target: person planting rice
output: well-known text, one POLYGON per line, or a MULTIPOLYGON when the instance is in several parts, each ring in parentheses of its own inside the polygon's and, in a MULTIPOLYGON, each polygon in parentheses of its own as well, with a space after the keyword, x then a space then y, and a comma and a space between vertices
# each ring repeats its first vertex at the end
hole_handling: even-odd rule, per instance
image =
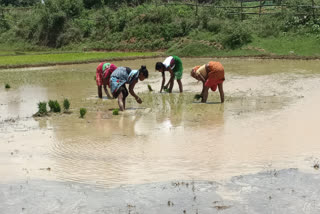
POLYGON ((148 78, 148 71, 145 66, 140 66, 142 67, 138 70, 131 70, 130 68, 126 67, 119 67, 111 74, 110 81, 111 92, 112 92, 114 98, 118 98, 118 102, 120 110, 123 111, 125 110, 126 102, 126 98, 128 95, 128 91, 125 85, 125 84, 129 84, 129 91, 130 93, 140 105, 142 102, 141 98, 135 94, 134 90, 133 90, 138 80, 142 81, 146 78, 148 78))
POLYGON ((165 62, 157 62, 155 66, 155 69, 162 73, 162 82, 160 90, 160 94, 161 93, 163 89, 168 89, 168 92, 171 94, 174 83, 174 78, 176 79, 179 86, 180 93, 184 92, 183 91, 183 88, 181 80, 182 78, 183 68, 181 59, 177 56, 169 56, 163 61, 165 62), (171 76, 167 84, 165 86, 165 71, 169 71, 171 76))
POLYGON ((191 74, 191 76, 200 81, 202 81, 203 85, 202 91, 200 95, 201 99, 202 98, 201 102, 205 103, 207 100, 209 87, 212 91, 216 91, 217 87, 219 88, 221 103, 225 102, 224 101, 223 81, 225 80, 224 72, 224 68, 220 62, 209 61, 208 63, 201 66, 196 66, 192 69, 191 74))
POLYGON ((104 90, 108 98, 112 98, 107 89, 106 84, 110 88, 109 82, 111 73, 117 68, 114 64, 103 62, 101 62, 98 66, 96 70, 96 81, 98 89, 98 94, 99 98, 102 98, 102 84, 104 89, 104 90))

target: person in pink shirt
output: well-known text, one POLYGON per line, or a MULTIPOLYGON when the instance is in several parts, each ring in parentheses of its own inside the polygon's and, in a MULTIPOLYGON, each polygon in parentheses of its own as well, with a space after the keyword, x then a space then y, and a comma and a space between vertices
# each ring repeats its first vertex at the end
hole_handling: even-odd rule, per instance
POLYGON ((110 87, 109 83, 110 77, 113 71, 116 70, 117 67, 113 64, 104 62, 101 62, 98 66, 96 70, 96 81, 98 89, 98 94, 99 98, 102 98, 102 85, 108 98, 111 99, 112 97, 109 93, 106 86, 110 87))

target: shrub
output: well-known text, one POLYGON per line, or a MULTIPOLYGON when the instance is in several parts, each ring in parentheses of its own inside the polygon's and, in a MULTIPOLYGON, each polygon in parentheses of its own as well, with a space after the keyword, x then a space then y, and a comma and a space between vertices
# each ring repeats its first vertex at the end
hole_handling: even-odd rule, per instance
POLYGON ((84 118, 85 114, 87 113, 87 109, 85 108, 80 108, 80 118, 84 118))
POLYGON ((252 37, 250 33, 249 29, 246 28, 245 25, 239 23, 235 23, 235 24, 230 26, 230 27, 223 32, 222 41, 223 46, 228 48, 233 49, 239 48, 248 43, 251 42, 252 37))

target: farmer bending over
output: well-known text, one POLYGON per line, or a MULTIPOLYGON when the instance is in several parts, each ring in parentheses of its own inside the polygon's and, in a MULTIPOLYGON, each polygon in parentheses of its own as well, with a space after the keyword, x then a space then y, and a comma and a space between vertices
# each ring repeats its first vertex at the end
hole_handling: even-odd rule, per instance
POLYGON ((155 66, 155 69, 162 73, 162 82, 160 90, 160 94, 161 93, 163 89, 168 89, 168 92, 171 94, 174 83, 174 78, 176 79, 179 86, 180 93, 184 92, 183 91, 183 88, 181 80, 182 78, 183 68, 181 59, 177 56, 169 56, 163 61, 165 62, 157 62, 155 66), (167 84, 165 86, 165 71, 169 71, 170 73, 170 78, 167 84))
POLYGON ((142 67, 138 70, 131 70, 130 68, 126 67, 119 67, 111 74, 110 81, 111 91, 113 95, 114 98, 118 98, 118 101, 119 107, 121 111, 125 110, 126 104, 126 98, 129 94, 125 84, 129 84, 129 90, 130 94, 134 97, 139 104, 143 103, 142 102, 141 98, 136 95, 133 89, 138 81, 138 80, 142 81, 146 78, 148 78, 148 71, 145 66, 140 66, 142 67))
POLYGON ((216 91, 217 87, 219 88, 220 98, 222 104, 224 101, 223 81, 225 80, 224 73, 224 69, 221 63, 219 62, 210 61, 209 63, 201 66, 197 66, 193 68, 191 72, 191 76, 200 81, 202 81, 203 85, 203 87, 202 91, 200 95, 202 99, 201 102, 205 103, 207 100, 209 87, 212 91, 216 91))
POLYGON ((108 98, 112 98, 107 89, 106 84, 110 89, 109 81, 111 73, 117 68, 114 64, 106 63, 107 62, 103 62, 99 64, 96 70, 96 81, 98 89, 98 94, 99 98, 102 98, 102 85, 103 85, 104 90, 108 98))

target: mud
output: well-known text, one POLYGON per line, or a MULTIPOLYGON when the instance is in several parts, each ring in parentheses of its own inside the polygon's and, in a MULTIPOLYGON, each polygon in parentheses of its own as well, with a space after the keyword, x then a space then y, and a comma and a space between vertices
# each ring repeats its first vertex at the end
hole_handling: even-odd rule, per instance
POLYGON ((11 89, 0 88, 0 201, 4 201, 0 207, 6 213, 17 213, 18 208, 25 213, 35 213, 38 202, 49 213, 91 213, 145 213, 150 208, 153 213, 211 213, 272 213, 300 213, 303 206, 313 214, 318 207, 317 202, 312 202, 316 196, 311 187, 317 183, 318 171, 313 166, 319 163, 320 147, 318 134, 320 81, 319 61, 240 59, 219 59, 225 67, 226 79, 224 85, 226 100, 224 104, 219 104, 219 94, 211 92, 207 104, 200 104, 192 98, 201 91, 201 85, 188 75, 193 66, 207 62, 208 58, 184 59, 183 94, 179 94, 176 82, 172 94, 158 93, 161 75, 154 71, 154 63, 164 58, 123 61, 116 63, 138 69, 143 63, 149 68, 150 78, 137 84, 135 89, 144 102, 140 106, 129 96, 127 105, 128 111, 112 116, 112 109, 118 108, 116 100, 98 99, 94 77, 97 64, 93 64, 0 70, 0 82, 11 84, 11 89), (57 100, 62 104, 64 98, 69 98, 71 114, 55 114, 41 118, 31 117, 37 110, 37 103, 41 101, 57 100), (272 201, 277 188, 287 188, 293 176, 302 180, 299 198, 281 190, 276 201, 272 201), (213 190, 201 196, 200 189, 197 203, 193 201, 191 184, 192 180, 197 185, 203 185, 213 190), (273 181, 269 172, 291 168, 300 170, 281 170, 281 181, 275 185, 271 182, 268 188, 263 188, 268 181, 273 181), (178 191, 171 186, 172 182, 189 183, 185 190, 178 191), (88 109, 85 119, 80 119, 79 110, 82 106, 88 109), (66 196, 71 193, 77 202, 71 203, 66 196), (54 198, 59 198, 56 205, 47 206, 54 198), (154 91, 148 92, 148 83, 154 91), (51 196, 39 197, 45 192, 51 196), (112 201, 108 204, 103 203, 108 199, 112 201), (289 209, 284 212, 281 207, 289 209))
POLYGON ((0 207, 1 213, 30 213, 34 214, 51 213, 127 213, 141 214, 166 213, 170 214, 183 213, 198 213, 213 214, 217 213, 238 214, 244 214, 259 213, 263 214, 276 213, 288 213, 292 214, 311 213, 320 213, 320 204, 318 198, 320 191, 320 175, 303 173, 296 169, 286 169, 288 170, 273 171, 234 177, 227 182, 223 183, 208 181, 176 181, 135 185, 128 185, 115 188, 107 188, 70 182, 62 182, 33 180, 28 182, 0 184, 1 193, 0 198, 1 202, 0 207))

